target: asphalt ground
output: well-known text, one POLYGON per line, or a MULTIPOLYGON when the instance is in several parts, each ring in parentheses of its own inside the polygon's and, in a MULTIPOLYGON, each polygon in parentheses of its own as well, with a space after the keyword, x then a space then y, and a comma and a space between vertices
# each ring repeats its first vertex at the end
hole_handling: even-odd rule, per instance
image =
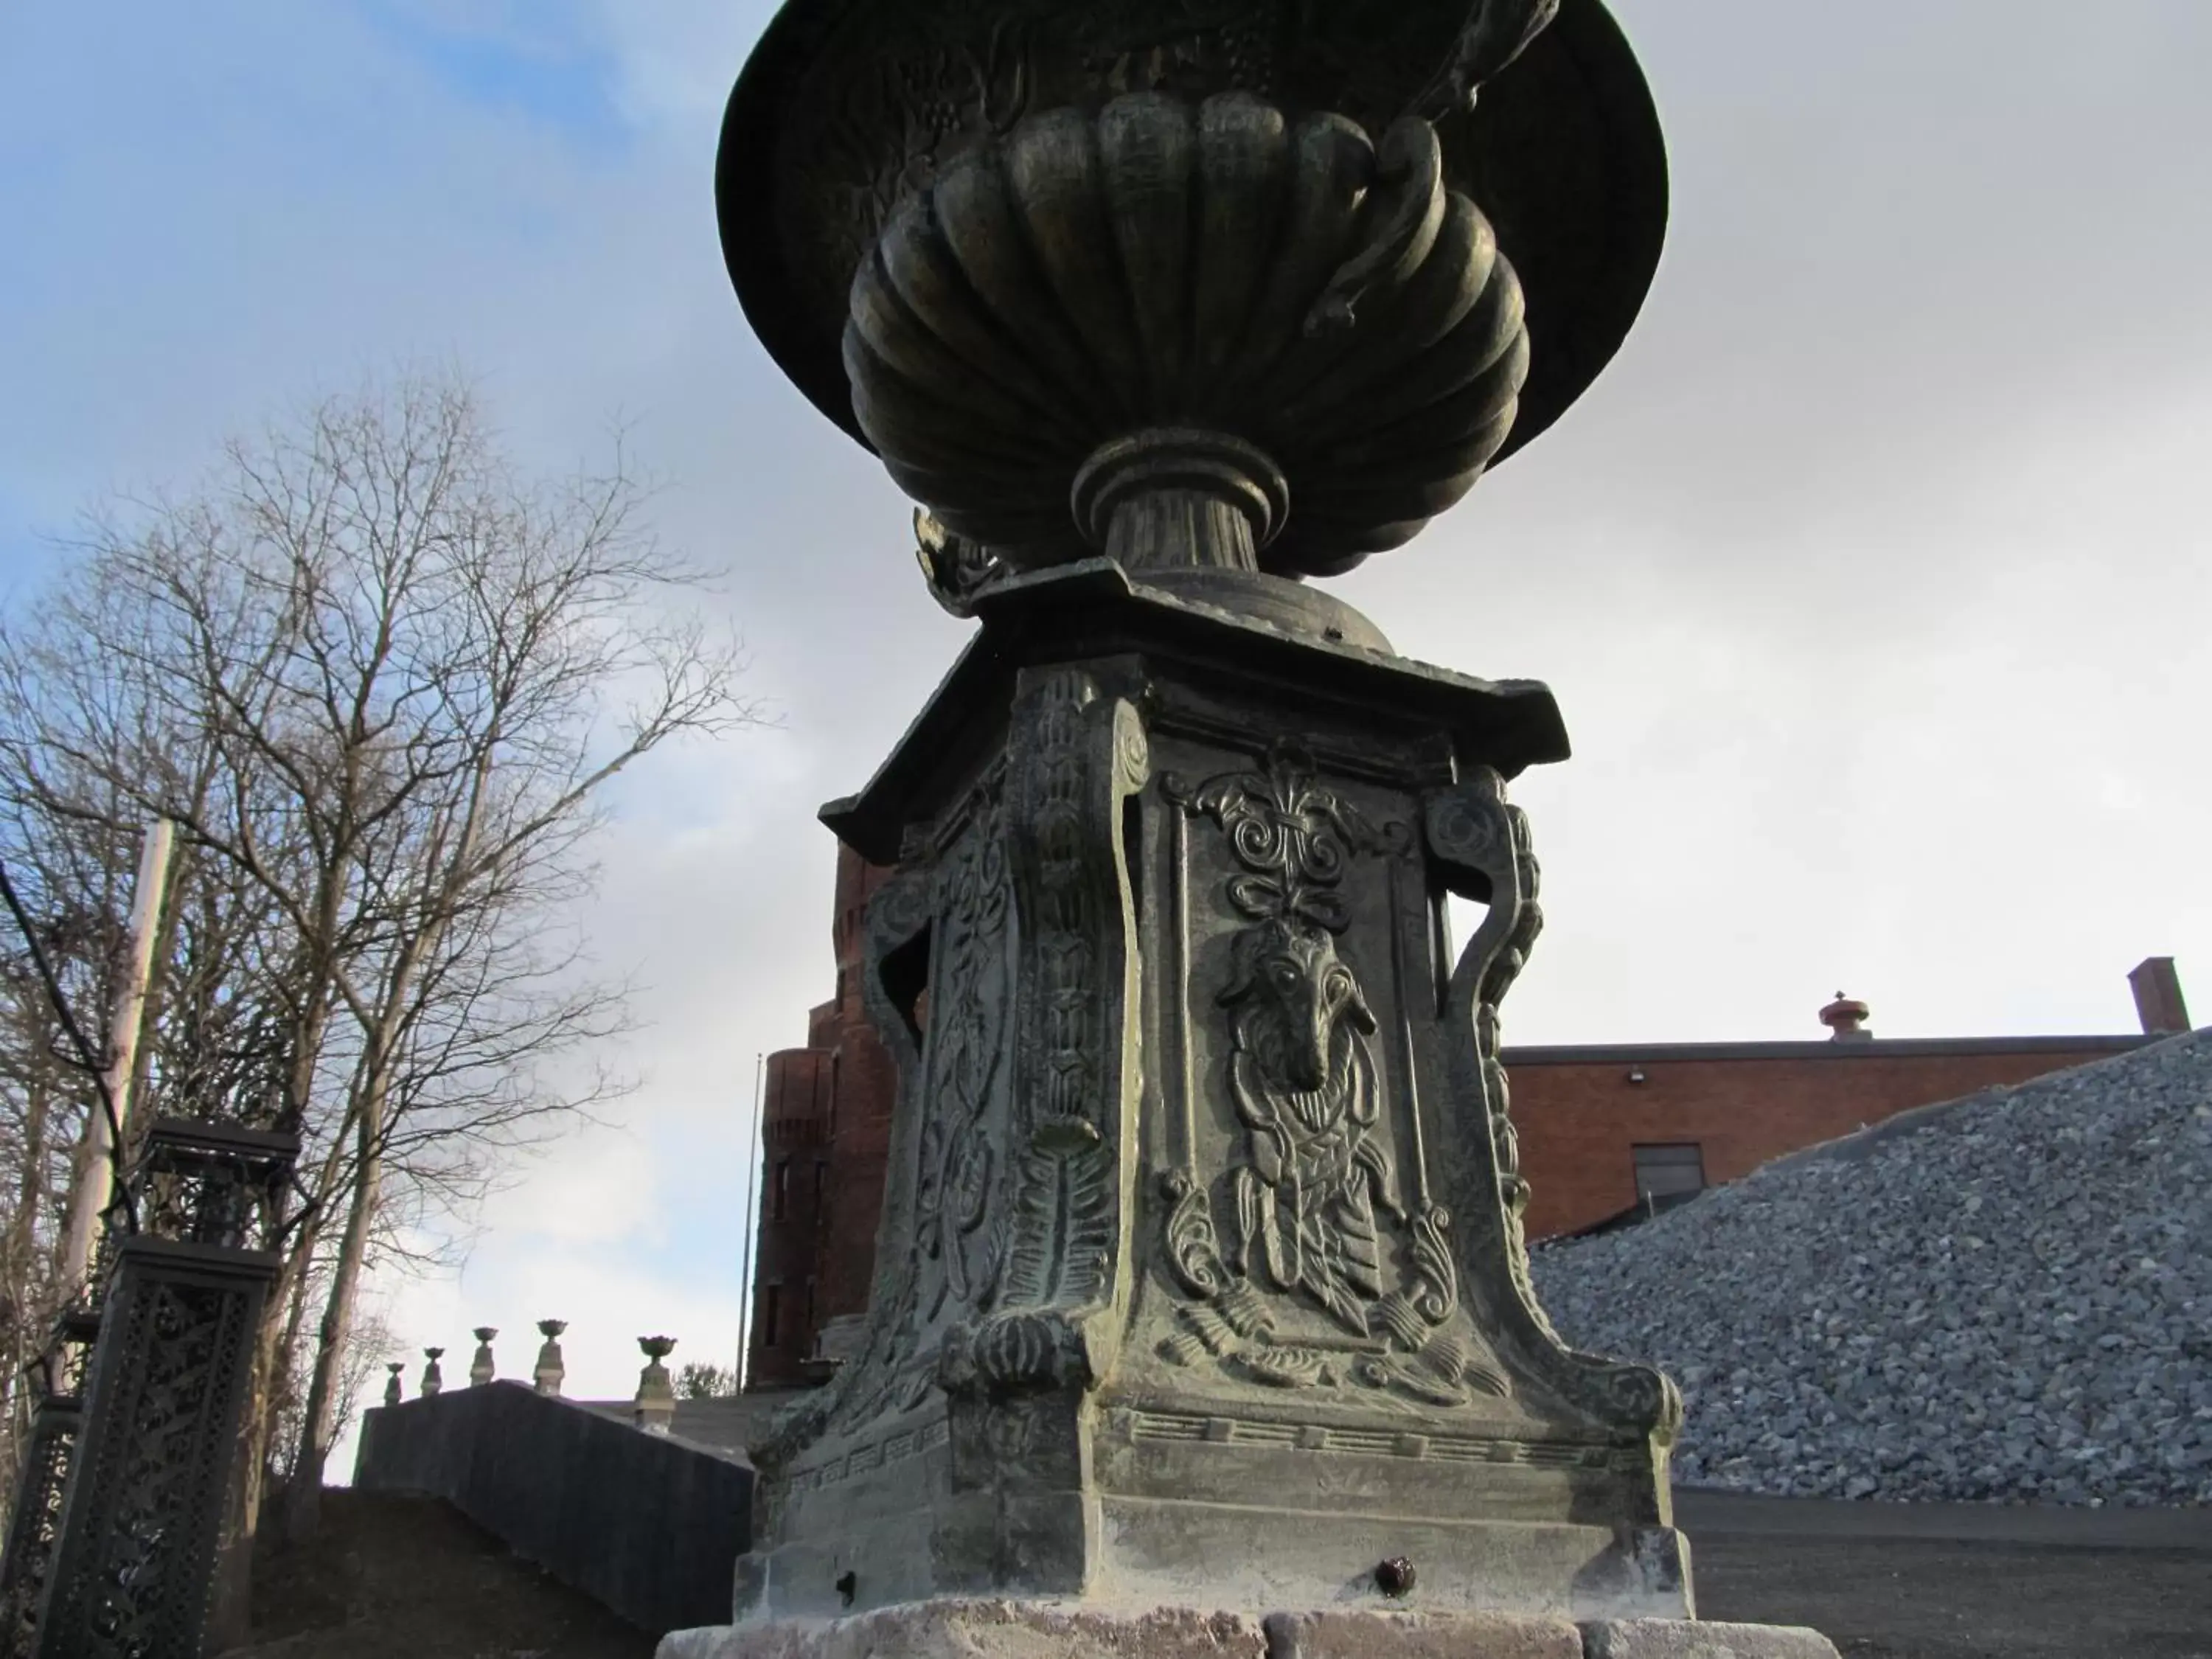
MULTIPOLYGON (((1679 1491, 1676 1521, 1689 1535, 1700 1613, 1707 1620, 1809 1625, 1827 1633, 1850 1659, 2212 1659, 2212 1511, 2067 1510, 1821 1502, 1679 1491)), ((276 1554, 256 1567, 256 1644, 239 1659, 650 1659, 653 1640, 521 1561, 436 1499, 331 1491, 323 1535, 313 1544, 276 1554)))
POLYGON ((1689 1534, 1699 1613, 1705 1619, 1807 1625, 1823 1631, 1852 1659, 2212 1659, 2212 1511, 1850 1503, 1765 1498, 1684 1490, 1676 1494, 1676 1522, 1689 1534))

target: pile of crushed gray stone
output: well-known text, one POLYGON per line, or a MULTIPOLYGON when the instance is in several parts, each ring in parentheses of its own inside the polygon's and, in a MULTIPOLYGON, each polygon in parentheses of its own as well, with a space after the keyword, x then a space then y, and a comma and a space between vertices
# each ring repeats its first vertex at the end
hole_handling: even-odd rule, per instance
POLYGON ((1544 1307, 1572 1346, 1656 1363, 1682 1385, 1688 1416, 1674 1465, 1677 1480, 1753 1492, 1891 1499, 2148 1504, 2212 1504, 2212 1030, 1911 1115, 1780 1162, 1637 1228, 1537 1250, 1534 1275, 1544 1307))

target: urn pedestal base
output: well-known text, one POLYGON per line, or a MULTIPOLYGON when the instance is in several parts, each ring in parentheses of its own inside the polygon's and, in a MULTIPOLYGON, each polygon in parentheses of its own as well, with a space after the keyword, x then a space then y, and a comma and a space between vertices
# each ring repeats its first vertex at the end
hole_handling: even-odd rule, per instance
POLYGON ((1536 860, 1504 781, 1567 750, 1555 703, 1540 684, 1478 681, 1394 656, 1370 625, 1277 578, 1229 572, 1185 594, 1100 560, 1004 581, 977 599, 982 630, 867 789, 823 816, 866 858, 898 866, 868 909, 863 994, 901 1075, 871 1305, 856 1352, 757 1445, 756 1550, 738 1565, 740 1618, 823 1618, 946 1596, 1064 1597, 1113 1607, 1273 1608, 1362 1605, 1574 1619, 1692 1614, 1688 1562, 1672 1527, 1666 1468, 1680 1398, 1656 1371, 1569 1352, 1533 1300, 1519 1219, 1526 1198, 1498 1054, 1498 1007, 1537 935, 1536 860), (1463 950, 1450 941, 1450 896, 1486 907, 1463 950))
POLYGON ((739 1563, 738 1605, 825 1618, 840 1609, 845 1583, 861 1604, 921 1601, 942 1590, 949 1569, 985 1589, 983 1578, 957 1552, 998 1537, 1023 1540, 1034 1554, 1003 1556, 1006 1581, 1038 1583, 1058 1571, 1072 1594, 1122 1607, 1227 1606, 1247 1610, 1302 1605, 1325 1595, 1332 1604, 1380 1609, 1401 1604, 1378 1584, 1378 1567, 1411 1561, 1418 1583, 1401 1602, 1414 1608, 1570 1620, 1648 1616, 1656 1607, 1686 1617, 1693 1612, 1687 1541, 1670 1528, 1644 1528, 1624 1541, 1605 1527, 1537 1522, 1439 1521, 1291 1508, 1313 1499, 1285 1489, 1284 1508, 1106 1496, 1038 1504, 1010 1516, 988 1501, 969 1503, 969 1524, 946 1526, 920 1487, 905 1495, 872 1492, 873 1516, 853 1516, 850 1529, 832 1539, 798 1541, 739 1563))
POLYGON ((783 1621, 673 1632, 659 1644, 656 1659, 1067 1659, 1078 1655, 1102 1659, 1838 1659, 1826 1638, 1803 1628, 1656 1620, 1583 1623, 1494 1613, 1437 1614, 1338 1611, 1262 1614, 1199 1612, 1174 1607, 1142 1613, 1018 1602, 945 1601, 890 1607, 842 1620, 783 1621))

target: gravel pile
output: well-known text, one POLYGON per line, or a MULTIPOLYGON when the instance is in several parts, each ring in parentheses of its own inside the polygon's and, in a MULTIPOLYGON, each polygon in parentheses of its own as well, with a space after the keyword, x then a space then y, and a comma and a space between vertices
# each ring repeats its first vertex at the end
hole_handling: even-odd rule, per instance
POLYGON ((1679 1481, 1767 1493, 1896 1499, 2142 1504, 2212 1504, 2212 1030, 1904 1117, 1774 1164, 1637 1228, 1535 1252, 1534 1276, 1546 1310, 1572 1346, 1657 1363, 1682 1385, 1688 1416, 1674 1466, 1679 1481))

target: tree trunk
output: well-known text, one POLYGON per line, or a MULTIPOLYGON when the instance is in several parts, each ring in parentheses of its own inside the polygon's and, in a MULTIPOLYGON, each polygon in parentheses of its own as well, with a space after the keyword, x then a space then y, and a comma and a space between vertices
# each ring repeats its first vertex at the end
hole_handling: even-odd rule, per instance
MULTIPOLYGON (((243 1645, 250 1638, 252 1559, 263 1502, 268 1448, 272 1427, 271 1390, 280 1364, 279 1346, 285 1323, 283 1309, 292 1288, 281 1275, 304 1272, 319 1228, 311 1220, 287 1253, 257 1334, 254 1364, 241 1420, 210 1599, 208 1650, 213 1653, 243 1645)), ((304 1120, 313 1083, 314 1065, 330 1017, 331 974, 325 964, 313 983, 313 1000, 304 1003, 291 1036, 292 1070, 286 1081, 285 1115, 294 1127, 304 1120)), ((319 908, 325 915, 332 907, 326 902, 319 908)))
POLYGON ((35 1346, 44 1342, 46 1313, 40 1293, 45 1276, 37 1260, 36 1226, 45 1194, 49 1091, 36 1073, 25 1077, 22 1164, 18 1173, 16 1201, 0 1243, 0 1363, 8 1368, 0 1383, 0 1503, 12 1502, 20 1473, 20 1460, 30 1420, 30 1401, 25 1371, 35 1346))
POLYGON ((384 1073, 380 1067, 360 1116, 355 1176, 345 1230, 321 1318, 300 1443, 288 1484, 284 1535, 295 1543, 313 1537, 319 1524, 319 1501, 332 1433, 340 1377, 369 1236, 380 1198, 384 1073))
POLYGON ((385 1122, 392 1076, 415 1015, 411 1004, 418 973, 441 947, 461 897, 473 875, 484 805, 492 769, 494 744, 489 742, 479 757, 452 853, 419 927, 398 954, 372 1019, 367 1019, 356 1123, 357 1152, 346 1229, 321 1323, 301 1443, 289 1483, 286 1534, 292 1542, 311 1538, 319 1525, 319 1499, 334 1428, 337 1395, 368 1243, 380 1198, 385 1122))
POLYGON ((15 1318, 27 1324, 39 1316, 31 1298, 37 1273, 36 1225, 44 1197, 46 1132, 50 1095, 41 1080, 27 1079, 25 1091, 23 1159, 17 1180, 18 1197, 0 1246, 0 1262, 3 1262, 12 1281, 3 1287, 20 1299, 11 1312, 15 1318))

